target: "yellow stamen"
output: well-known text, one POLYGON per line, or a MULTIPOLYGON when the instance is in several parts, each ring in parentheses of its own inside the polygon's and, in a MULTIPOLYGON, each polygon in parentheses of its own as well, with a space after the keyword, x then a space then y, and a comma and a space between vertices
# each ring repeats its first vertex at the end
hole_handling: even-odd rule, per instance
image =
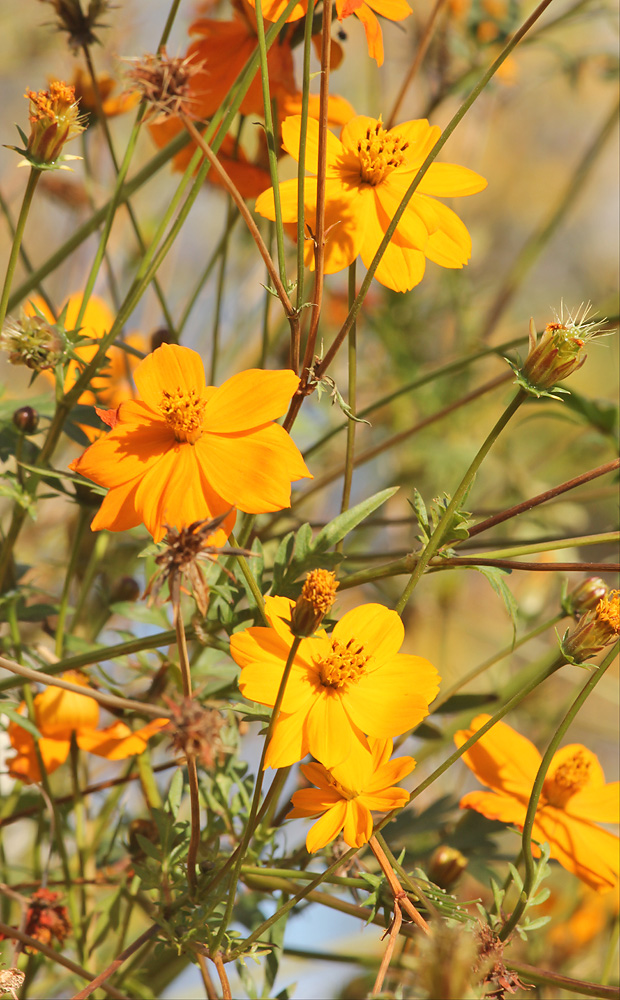
POLYGON ((607 624, 611 632, 616 635, 620 634, 620 591, 616 590, 612 590, 604 597, 599 602, 595 611, 596 617, 599 622, 607 624))
POLYGON ((339 689, 358 682, 365 672, 369 656, 364 653, 364 647, 351 638, 346 646, 337 639, 332 639, 332 654, 319 662, 320 675, 322 684, 327 687, 339 689))
POLYGON ((366 137, 358 142, 357 150, 360 162, 361 179, 375 187, 394 169, 401 166, 405 161, 404 152, 408 147, 408 142, 403 142, 399 135, 384 129, 380 117, 374 128, 369 127, 366 132, 366 137))
POLYGON ((204 413, 206 403, 195 389, 185 390, 178 387, 172 391, 163 390, 160 409, 178 441, 193 444, 202 436, 204 413))

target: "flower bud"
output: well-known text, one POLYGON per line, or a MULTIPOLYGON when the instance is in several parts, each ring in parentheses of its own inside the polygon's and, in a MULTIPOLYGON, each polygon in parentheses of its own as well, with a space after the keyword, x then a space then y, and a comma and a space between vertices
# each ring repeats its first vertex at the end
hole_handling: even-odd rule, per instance
POLYGON ((607 586, 601 578, 591 577, 582 581, 570 592, 566 596, 562 602, 562 609, 566 614, 577 618, 586 612, 595 609, 600 600, 607 595, 607 586))
POLYGON ((29 406, 24 406, 13 412, 13 423, 20 432, 27 435, 34 434, 38 428, 39 420, 39 415, 36 410, 29 406))
POLYGON ((468 864, 468 860, 458 849, 445 845, 440 845, 435 849, 428 863, 428 872, 429 878, 432 882, 445 890, 449 890, 456 882, 468 864))
POLYGON ((25 156, 34 166, 45 167, 56 163, 66 143, 84 131, 84 125, 80 117, 73 87, 61 81, 52 81, 49 91, 27 91, 25 95, 30 101, 30 119, 31 129, 25 156))
POLYGON ((292 634, 299 637, 306 637, 313 634, 333 605, 337 589, 339 585, 333 572, 322 569, 316 569, 308 573, 300 596, 292 609, 290 626, 292 634))
POLYGON ((56 325, 51 324, 40 314, 30 315, 22 310, 18 319, 9 315, 6 320, 0 338, 0 346, 9 353, 9 362, 14 365, 23 365, 36 372, 52 369, 63 359, 65 351, 65 340, 62 330, 56 325))
POLYGON ((567 632, 562 640, 561 648, 568 661, 577 664, 581 664, 610 644, 620 635, 620 591, 613 590, 600 600, 593 611, 588 611, 580 620, 571 633, 567 632))
POLYGON ((56 13, 57 21, 57 29, 68 34, 70 47, 76 52, 85 46, 90 46, 100 41, 94 32, 94 28, 106 26, 100 19, 111 7, 110 0, 89 0, 88 4, 83 5, 88 7, 87 12, 83 12, 80 0, 48 0, 56 13))
POLYGON ((174 343, 170 330, 165 326, 154 331, 151 335, 151 344, 150 348, 151 352, 156 350, 156 349, 164 344, 174 343))
POLYGON ((120 602, 136 602, 140 596, 141 588, 137 581, 132 576, 124 576, 116 581, 110 593, 110 604, 114 604, 120 602))
POLYGON ((562 309, 554 322, 548 323, 541 337, 538 341, 533 319, 530 320, 529 341, 529 352, 525 362, 521 368, 512 365, 517 374, 517 382, 533 396, 550 395, 554 398, 550 390, 580 368, 586 360, 585 347, 589 340, 601 335, 601 326, 605 321, 587 321, 589 306, 582 309, 577 311, 574 317, 569 313, 565 322, 562 309))

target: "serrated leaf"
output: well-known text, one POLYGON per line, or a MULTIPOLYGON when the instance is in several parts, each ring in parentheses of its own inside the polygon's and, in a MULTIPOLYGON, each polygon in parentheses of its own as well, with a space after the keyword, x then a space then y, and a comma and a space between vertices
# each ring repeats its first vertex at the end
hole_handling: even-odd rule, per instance
POLYGON ((517 623, 518 611, 518 606, 504 578, 512 572, 498 567, 480 566, 475 566, 474 568, 486 578, 495 592, 502 600, 510 617, 513 628, 513 645, 516 638, 517 623))

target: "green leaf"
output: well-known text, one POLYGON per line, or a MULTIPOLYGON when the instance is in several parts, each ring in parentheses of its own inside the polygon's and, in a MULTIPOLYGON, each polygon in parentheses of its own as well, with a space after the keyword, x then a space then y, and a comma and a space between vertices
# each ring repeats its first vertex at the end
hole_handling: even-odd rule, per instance
POLYGON ((176 821, 183 795, 183 774, 182 769, 178 768, 171 781, 165 807, 176 821))
POLYGON ((571 390, 570 396, 564 401, 565 406, 577 414, 592 427, 601 433, 612 437, 617 441, 617 431, 619 419, 619 409, 617 405, 603 400, 589 399, 571 390))
POLYGON ((470 693, 456 694, 449 698, 444 704, 432 709, 432 714, 445 714, 458 713, 464 711, 476 709, 498 700, 498 695, 494 692, 486 693, 470 693))
POLYGON ((6 715, 10 720, 31 734, 37 740, 41 739, 41 734, 36 726, 28 717, 23 715, 18 712, 18 706, 2 702, 0 706, 0 711, 6 715))
POLYGON ((505 576, 510 574, 512 570, 506 570, 498 567, 480 566, 475 566, 474 568, 486 578, 497 595, 500 596, 510 616, 513 628, 513 645, 516 638, 518 607, 512 594, 505 581, 505 576))
POLYGON ((379 492, 339 515, 326 525, 318 534, 312 547, 314 552, 325 552, 340 541, 355 527, 382 505, 396 493, 400 487, 392 487, 379 492))

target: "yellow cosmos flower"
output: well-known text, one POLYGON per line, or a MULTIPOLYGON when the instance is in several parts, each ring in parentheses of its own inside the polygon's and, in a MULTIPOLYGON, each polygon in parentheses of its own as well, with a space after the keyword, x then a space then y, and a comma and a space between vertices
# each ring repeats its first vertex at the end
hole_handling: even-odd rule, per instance
MULTIPOLYGON (((164 344, 138 364, 133 374, 140 399, 126 401, 107 418, 112 428, 69 467, 109 490, 91 525, 92 529, 126 530, 143 522, 156 541, 163 537, 167 526, 182 529, 196 521, 215 518, 234 507, 253 514, 289 507, 291 481, 311 476, 295 444, 274 419, 284 413, 300 379, 290 370, 278 371, 249 370, 235 375, 218 388, 206 386, 203 363, 197 352, 182 346, 164 344)), ((213 537, 213 545, 222 544, 231 532, 236 517, 233 510, 213 537)))
MULTIPOLYGON (((370 265, 389 224, 414 176, 440 135, 441 130, 424 120, 409 121, 386 131, 381 120, 357 115, 342 128, 340 139, 328 132, 327 153, 325 225, 326 230, 325 273, 334 273, 348 266, 360 255, 366 268, 370 265)), ((396 291, 408 291, 422 280, 426 258, 446 268, 461 268, 471 257, 471 237, 456 213, 435 198, 462 196, 477 193, 486 187, 486 180, 470 169, 452 164, 432 163, 409 202, 396 231, 374 275, 379 282, 396 291)), ((297 221, 297 179, 280 183, 283 222, 291 225, 297 221)), ((298 160, 301 116, 291 116, 284 121, 282 127, 283 147, 294 159, 298 160)), ((315 120, 308 120, 305 170, 317 173, 319 125, 315 120)), ((311 231, 316 232, 317 179, 308 176, 305 181, 305 220, 311 231)), ((270 219, 275 219, 273 188, 262 193, 256 201, 256 212, 270 219)), ((314 267, 313 241, 307 239, 305 249, 306 265, 314 267)))
MULTIPOLYGON (((398 652, 404 640, 404 629, 399 615, 379 604, 366 604, 350 611, 338 622, 329 636, 322 628, 313 636, 301 640, 287 684, 281 709, 266 755, 265 766, 280 768, 299 761, 309 752, 327 767, 333 768, 368 746, 365 736, 386 739, 414 728, 429 712, 428 706, 438 692, 440 679, 434 667, 424 658, 398 652)), ((239 684, 243 697, 267 706, 274 705, 292 641, 289 625, 294 602, 282 597, 267 597, 265 609, 271 628, 254 627, 232 635, 230 645, 231 655, 242 668, 239 684)))
MULTIPOLYGON (((609 890, 617 884, 620 866, 619 838, 595 824, 620 822, 620 782, 607 783, 597 757, 583 745, 573 744, 561 748, 553 757, 543 788, 533 828, 533 839, 550 844, 552 857, 591 887, 600 891, 609 890)), ((479 811, 488 818, 523 827, 532 787, 542 758, 531 742, 504 723, 499 722, 462 756, 480 782, 493 790, 489 792, 470 792, 461 801, 459 806, 479 811)), ((458 732, 454 738, 459 747, 489 719, 489 715, 480 715, 473 720, 470 729, 458 732)), ((532 850, 538 857, 539 849, 532 843, 532 850)))
MULTIPOLYGON (((47 773, 52 773, 68 758, 73 732, 79 748, 110 760, 119 760, 142 753, 146 748, 148 739, 169 723, 167 718, 156 719, 134 732, 125 723, 118 721, 103 729, 98 729, 99 707, 95 699, 64 689, 50 686, 34 698, 35 720, 42 737, 36 741, 47 773)), ((41 776, 33 736, 15 722, 10 722, 8 729, 9 740, 17 755, 7 760, 9 772, 13 777, 28 783, 41 781, 41 776)), ((88 688, 87 678, 77 672, 66 672, 62 679, 88 688)), ((24 702, 19 709, 20 714, 24 713, 24 702)))
POLYGON ((308 833, 306 840, 307 850, 311 853, 323 847, 337 836, 342 829, 345 842, 356 849, 369 841, 373 830, 371 811, 387 812, 405 805, 409 797, 407 791, 393 786, 413 770, 416 761, 407 756, 389 760, 393 747, 392 739, 370 739, 370 752, 365 750, 329 771, 320 763, 303 764, 301 769, 306 778, 317 787, 296 791, 292 797, 293 809, 286 818, 304 818, 324 814, 308 833))

